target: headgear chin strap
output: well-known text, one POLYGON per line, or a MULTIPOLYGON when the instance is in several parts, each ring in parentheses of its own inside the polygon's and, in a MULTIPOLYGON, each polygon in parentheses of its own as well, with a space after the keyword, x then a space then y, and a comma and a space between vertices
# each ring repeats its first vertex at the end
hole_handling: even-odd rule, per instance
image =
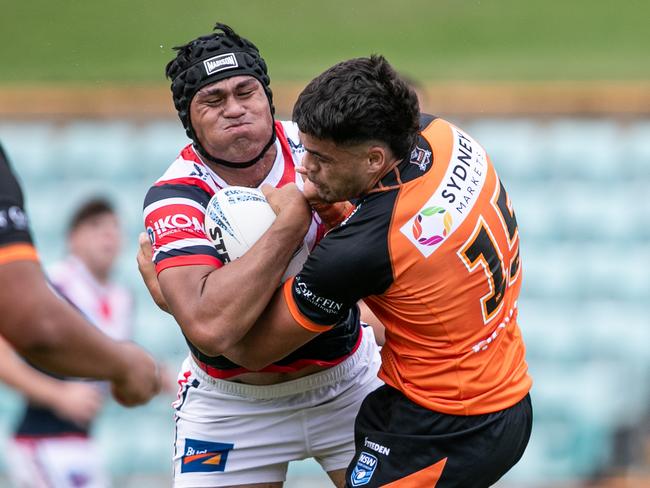
POLYGON ((166 68, 166 76, 172 80, 171 88, 174 104, 187 135, 201 156, 214 163, 236 168, 243 168, 251 166, 261 159, 274 142, 276 137, 274 124, 272 124, 272 136, 258 156, 244 163, 237 163, 218 159, 211 156, 199 142, 190 120, 190 104, 197 91, 211 83, 235 76, 246 75, 254 77, 261 83, 269 102, 271 116, 275 115, 267 67, 256 46, 246 39, 241 37, 225 24, 217 23, 214 29, 223 31, 199 37, 185 45, 173 48, 177 51, 176 58, 169 62, 166 68))

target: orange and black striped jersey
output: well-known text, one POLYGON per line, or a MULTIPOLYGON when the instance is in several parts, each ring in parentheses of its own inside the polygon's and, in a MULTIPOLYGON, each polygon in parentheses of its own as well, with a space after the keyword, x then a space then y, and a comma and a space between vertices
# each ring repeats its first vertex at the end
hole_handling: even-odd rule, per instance
POLYGON ((22 191, 18 182, 13 174, 1 145, 0 146, 0 264, 21 260, 38 260, 32 241, 26 216, 23 208, 24 204, 22 191))
POLYGON ((292 315, 302 326, 314 331, 328 330, 344 316, 347 309, 362 297, 386 327, 386 342, 382 350, 381 378, 413 401, 431 410, 454 415, 471 415, 495 412, 514 405, 526 395, 533 383, 528 374, 523 341, 517 322, 517 301, 521 284, 518 228, 510 200, 485 150, 465 132, 441 119, 423 115, 420 136, 409 160, 402 161, 375 189, 359 199, 354 213, 338 227, 329 232, 310 256, 301 273, 285 285, 285 296, 292 315))

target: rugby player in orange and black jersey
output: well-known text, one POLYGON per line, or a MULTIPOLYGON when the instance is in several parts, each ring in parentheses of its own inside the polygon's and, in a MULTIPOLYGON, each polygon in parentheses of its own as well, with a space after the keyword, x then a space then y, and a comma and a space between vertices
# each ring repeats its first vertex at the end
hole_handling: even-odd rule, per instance
POLYGON ((369 192, 357 199, 355 213, 325 236, 296 277, 284 285, 284 298, 295 321, 311 332, 334 330, 349 308, 362 298, 387 328, 379 376, 387 384, 366 397, 355 424, 356 455, 346 474, 347 486, 396 486, 479 487, 491 485, 522 456, 530 435, 530 386, 523 341, 517 322, 517 303, 521 282, 518 229, 511 202, 484 149, 466 133, 446 121, 427 115, 421 117, 421 129, 416 148, 369 192), (500 452, 494 445, 510 446, 500 452))

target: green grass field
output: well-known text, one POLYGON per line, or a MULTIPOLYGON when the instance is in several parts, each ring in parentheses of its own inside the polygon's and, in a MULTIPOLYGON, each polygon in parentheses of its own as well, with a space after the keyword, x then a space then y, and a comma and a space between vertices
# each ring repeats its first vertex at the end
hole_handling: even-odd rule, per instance
POLYGON ((340 59, 376 53, 384 54, 400 70, 422 80, 650 80, 650 2, 646 0, 549 0, 542 2, 519 0, 329 0, 325 1, 249 0, 113 0, 107 1, 71 0, 56 2, 48 0, 1 0, 0 29, 0 83, 87 82, 92 84, 164 82, 163 67, 172 55, 171 47, 209 31, 216 20, 224 21, 255 41, 268 61, 273 80, 307 80, 340 59))

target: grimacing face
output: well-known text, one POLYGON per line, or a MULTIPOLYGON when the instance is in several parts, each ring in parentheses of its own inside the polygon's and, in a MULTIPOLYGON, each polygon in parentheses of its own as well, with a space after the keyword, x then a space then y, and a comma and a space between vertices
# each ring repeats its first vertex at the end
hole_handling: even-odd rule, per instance
POLYGON ((329 140, 320 139, 301 132, 300 137, 306 151, 302 161, 302 164, 306 171, 308 179, 312 182, 318 194, 319 198, 326 202, 332 203, 351 199, 360 195, 369 189, 375 175, 369 162, 368 144, 362 144, 355 146, 346 146, 338 145, 329 140))
POLYGON ((198 139, 205 150, 215 158, 235 162, 246 162, 257 156, 268 142, 271 136, 273 120, 268 99, 260 82, 252 76, 242 75, 221 80, 201 88, 192 99, 190 106, 190 121, 198 139))

